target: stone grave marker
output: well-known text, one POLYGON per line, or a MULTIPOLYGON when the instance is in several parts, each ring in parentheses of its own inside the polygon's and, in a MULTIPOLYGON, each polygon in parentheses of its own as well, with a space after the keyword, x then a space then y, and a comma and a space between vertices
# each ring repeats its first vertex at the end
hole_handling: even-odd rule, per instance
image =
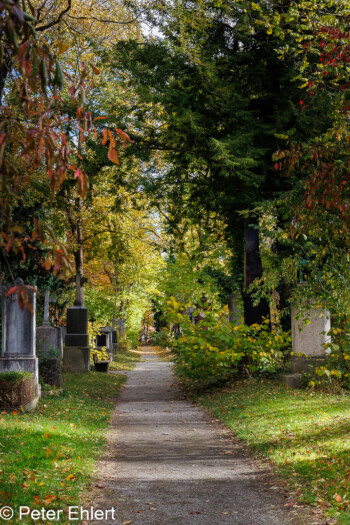
POLYGON ((97 336, 97 347, 101 347, 105 345, 107 353, 113 358, 113 348, 112 335, 113 329, 111 326, 107 325, 104 327, 99 328, 100 336, 97 336), (98 344, 101 343, 102 341, 102 344, 98 344))
POLYGON ((28 372, 33 374, 31 382, 30 392, 27 390, 24 410, 33 410, 37 404, 40 397, 40 387, 38 383, 39 374, 38 369, 38 360, 36 356, 36 347, 35 343, 36 335, 36 292, 30 287, 26 287, 21 279, 17 278, 14 283, 18 290, 9 295, 3 294, 2 303, 2 354, 0 358, 0 372, 28 372), (29 304, 22 309, 17 298, 21 290, 27 295, 29 304))
POLYGON ((323 365, 327 357, 326 350, 324 344, 331 341, 327 334, 331 327, 330 312, 310 305, 310 310, 298 320, 300 312, 298 308, 292 307, 291 315, 292 317, 292 348, 293 356, 291 362, 291 373, 282 377, 287 386, 297 387, 300 382, 302 372, 312 373, 314 368, 323 365), (305 320, 309 320, 308 324, 305 324, 305 320), (302 356, 297 354, 305 354, 302 356))
POLYGON ((229 311, 229 321, 236 326, 237 326, 243 323, 243 299, 241 294, 239 290, 236 290, 229 295, 227 299, 229 311))
POLYGON ((42 326, 36 328, 36 342, 37 354, 39 358, 39 374, 44 383, 61 387, 62 385, 61 360, 61 333, 60 328, 54 327, 50 325, 49 316, 49 304, 57 300, 50 297, 48 289, 45 293, 44 312, 44 318, 42 326))

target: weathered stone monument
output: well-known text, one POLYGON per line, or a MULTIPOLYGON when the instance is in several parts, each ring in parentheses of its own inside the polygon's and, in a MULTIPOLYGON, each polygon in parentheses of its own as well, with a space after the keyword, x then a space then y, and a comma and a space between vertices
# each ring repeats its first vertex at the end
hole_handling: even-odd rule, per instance
POLYGON ((311 302, 309 311, 303 315, 300 315, 300 310, 294 306, 291 311, 292 319, 292 348, 293 356, 291 362, 291 374, 284 375, 283 379, 287 386, 298 387, 302 376, 302 372, 312 373, 315 367, 322 366, 327 358, 327 354, 324 345, 331 340, 327 334, 331 327, 330 315, 329 311, 316 308, 311 302))
POLYGON ((125 334, 126 328, 126 319, 124 318, 120 318, 118 319, 117 320, 117 329, 120 336, 122 336, 125 334))
POLYGON ((39 358, 39 374, 44 383, 61 387, 62 383, 61 364, 61 348, 62 344, 61 337, 61 329, 50 325, 49 316, 49 308, 50 302, 55 302, 55 299, 50 298, 49 291, 45 291, 44 314, 44 318, 42 326, 36 328, 36 342, 37 354, 39 358))
POLYGON ((55 355, 59 355, 60 343, 60 331, 58 328, 51 326, 49 319, 49 305, 51 302, 55 302, 55 299, 50 298, 49 291, 45 291, 44 315, 43 324, 39 327, 37 327, 36 334, 36 340, 37 350, 44 354, 49 355, 55 353, 55 355))
POLYGON ((234 325, 238 325, 242 324, 243 320, 243 301, 241 293, 237 290, 230 294, 227 298, 228 305, 229 311, 229 321, 234 325))
POLYGON ((30 392, 27 391, 24 409, 30 410, 35 408, 40 396, 40 388, 38 384, 39 375, 35 341, 36 337, 36 294, 33 288, 25 286, 21 279, 16 279, 15 283, 16 289, 11 293, 4 293, 2 301, 2 323, 3 327, 2 336, 2 354, 0 358, 0 372, 28 372, 32 374, 33 379, 31 382, 30 392), (19 303, 19 296, 24 300, 24 304, 19 303))
POLYGON ((113 329, 111 326, 107 325, 104 327, 99 328, 100 335, 97 335, 96 340, 96 344, 97 348, 105 347, 108 354, 113 357, 113 348, 112 335, 113 329))
POLYGON ((272 299, 270 306, 270 311, 271 329, 277 331, 279 330, 280 326, 280 317, 279 313, 280 299, 280 295, 275 289, 272 293, 271 299, 272 299))

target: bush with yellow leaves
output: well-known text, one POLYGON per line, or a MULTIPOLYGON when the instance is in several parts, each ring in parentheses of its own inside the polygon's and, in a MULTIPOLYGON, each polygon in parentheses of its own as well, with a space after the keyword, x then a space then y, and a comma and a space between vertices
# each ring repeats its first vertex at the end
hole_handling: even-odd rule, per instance
POLYGON ((167 316, 173 324, 180 324, 182 335, 174 341, 174 350, 176 354, 176 367, 179 375, 205 386, 224 382, 236 377, 257 374, 273 374, 279 369, 291 349, 291 338, 289 333, 283 332, 270 331, 270 321, 266 320, 260 324, 235 326, 228 321, 228 311, 226 307, 217 307, 207 304, 202 305, 202 310, 198 310, 193 313, 194 318, 200 314, 202 318, 195 326, 187 314, 189 305, 184 305, 177 302, 175 298, 170 298, 167 304, 167 316))

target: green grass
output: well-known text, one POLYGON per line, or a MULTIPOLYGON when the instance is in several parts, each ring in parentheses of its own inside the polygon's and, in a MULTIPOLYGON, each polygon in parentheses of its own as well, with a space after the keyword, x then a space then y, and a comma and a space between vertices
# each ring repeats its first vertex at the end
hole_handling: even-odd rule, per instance
POLYGON ((336 518, 342 524, 350 524, 350 396, 345 394, 340 396, 289 389, 274 383, 259 381, 248 381, 223 390, 203 395, 197 398, 200 403, 208 408, 232 430, 234 434, 243 440, 256 452, 274 463, 277 471, 287 482, 296 502, 301 501, 321 509, 325 514, 336 518))
MULTIPOLYGON (((7 505, 17 509, 20 505, 38 509, 42 507, 56 509, 65 509, 70 505, 82 505, 82 493, 87 489, 95 462, 103 450, 105 443, 104 433, 109 424, 119 391, 126 377, 90 372, 85 374, 65 374, 64 379, 64 393, 58 396, 42 398, 38 407, 33 413, 23 414, 16 411, 11 413, 1 412, 0 417, 0 506, 7 505)), ((15 519, 6 523, 20 523, 15 519)))
POLYGON ((137 363, 141 361, 141 353, 137 351, 122 351, 124 352, 117 353, 114 358, 113 362, 110 362, 109 369, 113 371, 129 371, 134 369, 137 363))

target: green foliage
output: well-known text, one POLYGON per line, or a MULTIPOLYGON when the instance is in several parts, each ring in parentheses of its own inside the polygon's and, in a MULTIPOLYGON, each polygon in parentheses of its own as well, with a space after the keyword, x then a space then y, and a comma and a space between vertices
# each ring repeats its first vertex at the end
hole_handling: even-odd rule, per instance
POLYGON ((206 386, 227 381, 237 376, 259 374, 273 374, 281 367, 290 350, 291 339, 289 333, 270 331, 268 319, 259 325, 255 324, 251 326, 241 325, 235 326, 228 321, 228 309, 215 307, 207 303, 203 305, 203 309, 198 308, 193 314, 193 316, 201 315, 202 319, 194 326, 186 312, 188 307, 171 298, 168 302, 168 314, 173 323, 178 323, 181 327, 182 335, 172 343, 177 356, 176 361, 176 368, 180 377, 186 378, 201 386, 206 386))
POLYGON ((31 377, 32 377, 33 374, 29 372, 14 371, 10 371, 8 372, 4 372, 0 373, 0 383, 11 383, 15 384, 19 383, 25 379, 31 377))
POLYGON ((343 325, 342 329, 334 327, 327 334, 332 342, 326 344, 327 359, 324 365, 316 368, 315 372, 312 376, 307 378, 309 387, 313 389, 320 390, 332 393, 339 393, 343 389, 350 390, 350 348, 349 325, 343 325))
POLYGON ((140 184, 158 204, 166 199, 173 227, 185 216, 198 224, 202 221, 203 210, 216 213, 226 222, 226 233, 232 246, 239 246, 241 251, 235 254, 235 272, 241 273, 243 264, 242 249, 242 235, 243 223, 239 211, 253 208, 256 203, 293 187, 298 175, 288 178, 273 168, 272 155, 277 149, 285 146, 290 136, 300 138, 313 137, 329 125, 327 101, 323 100, 309 107, 307 114, 301 111, 299 85, 291 80, 299 73, 295 68, 295 56, 291 59, 286 53, 280 61, 281 35, 273 30, 285 16, 288 6, 278 0, 255 4, 247 0, 215 3, 204 0, 197 0, 193 2, 180 1, 170 10, 159 8, 154 4, 148 15, 163 32, 162 38, 139 42, 121 42, 116 49, 115 67, 124 69, 127 87, 135 90, 136 100, 129 109, 136 119, 133 124, 138 146, 128 153, 142 158, 146 153, 150 157, 155 150, 159 156, 140 178, 140 184))
POLYGON ((173 346, 173 341, 171 335, 171 333, 165 328, 161 328, 159 332, 153 332, 151 335, 152 346, 169 347, 173 346))

